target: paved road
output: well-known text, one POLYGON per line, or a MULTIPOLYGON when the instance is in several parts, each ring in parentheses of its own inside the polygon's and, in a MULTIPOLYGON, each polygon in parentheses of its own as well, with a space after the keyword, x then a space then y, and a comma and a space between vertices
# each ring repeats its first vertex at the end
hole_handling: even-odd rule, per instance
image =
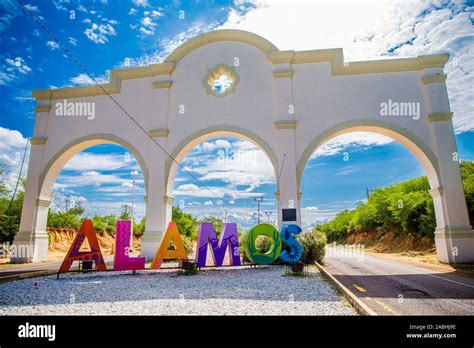
POLYGON ((348 288, 366 304, 377 313, 381 315, 474 315, 474 279, 462 277, 412 265, 406 262, 389 260, 380 257, 364 254, 354 255, 348 257, 342 253, 341 247, 335 248, 328 248, 325 266, 328 271, 348 288))
POLYGON ((47 270, 56 270, 60 268, 61 262, 49 262, 47 263, 43 263, 30 265, 24 264, 26 265, 7 265, 10 267, 4 267, 0 268, 0 278, 2 277, 15 275, 33 272, 47 270))

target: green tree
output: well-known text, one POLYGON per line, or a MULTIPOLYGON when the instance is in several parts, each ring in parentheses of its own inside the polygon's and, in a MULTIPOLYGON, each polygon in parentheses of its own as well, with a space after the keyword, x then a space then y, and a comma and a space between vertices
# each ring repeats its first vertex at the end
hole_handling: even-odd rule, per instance
POLYGON ((111 214, 107 215, 102 215, 104 216, 97 215, 93 216, 91 220, 95 230, 97 231, 104 232, 114 232, 116 229, 116 224, 117 218, 114 214, 111 214))
POLYGON ((474 224, 474 161, 463 161, 460 163, 461 175, 463 183, 467 206, 470 218, 471 224, 474 224))
POLYGON ((176 224, 181 234, 185 235, 192 240, 196 239, 197 237, 198 222, 196 218, 191 214, 183 212, 179 207, 173 206, 172 209, 172 221, 176 222, 176 224))
POLYGON ((81 225, 83 220, 84 210, 82 207, 78 206, 70 209, 64 212, 62 211, 54 211, 50 208, 48 212, 48 217, 47 226, 53 228, 73 228, 78 229, 81 225))
POLYGON ((119 220, 131 220, 132 218, 131 210, 131 206, 127 204, 125 204, 121 206, 121 213, 119 217, 119 220))
POLYGON ((133 233, 135 236, 139 236, 143 235, 143 234, 145 230, 146 221, 144 217, 138 224, 134 223, 133 233))
MULTIPOLYGON (((0 242, 2 243, 7 242, 12 243, 15 235, 18 232, 21 218, 21 211, 23 203, 25 181, 20 179, 20 181, 18 190, 12 200, 12 192, 7 187, 3 179, 0 183, 0 242)), ((1 175, 4 172, 0 172, 1 175)))

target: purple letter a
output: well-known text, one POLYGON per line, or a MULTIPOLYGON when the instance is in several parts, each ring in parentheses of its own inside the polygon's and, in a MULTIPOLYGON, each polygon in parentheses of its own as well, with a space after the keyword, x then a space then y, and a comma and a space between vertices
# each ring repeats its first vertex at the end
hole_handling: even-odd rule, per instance
POLYGON ((219 242, 218 242, 212 223, 205 222, 200 224, 198 235, 198 241, 196 253, 197 265, 199 267, 205 267, 206 263, 208 243, 211 243, 213 255, 214 266, 222 266, 226 251, 227 248, 229 253, 230 264, 234 266, 241 266, 237 228, 235 223, 225 223, 223 229, 219 242))

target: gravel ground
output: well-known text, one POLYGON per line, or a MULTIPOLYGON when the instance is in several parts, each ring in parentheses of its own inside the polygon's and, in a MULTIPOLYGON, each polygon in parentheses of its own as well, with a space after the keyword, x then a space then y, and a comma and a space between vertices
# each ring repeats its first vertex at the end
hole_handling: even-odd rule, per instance
POLYGON ((273 266, 254 269, 236 267, 201 270, 199 274, 194 276, 177 275, 176 270, 141 271, 134 275, 129 272, 116 272, 72 273, 62 275, 58 281, 55 276, 42 277, 20 280, 0 285, 0 315, 238 315, 356 315, 355 311, 338 293, 322 280, 316 269, 310 268, 307 278, 284 276, 284 267, 273 266))

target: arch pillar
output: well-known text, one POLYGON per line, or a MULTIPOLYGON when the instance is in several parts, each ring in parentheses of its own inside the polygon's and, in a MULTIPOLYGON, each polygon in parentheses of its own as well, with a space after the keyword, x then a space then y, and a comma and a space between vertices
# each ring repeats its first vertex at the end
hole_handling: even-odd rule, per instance
POLYGON ((155 151, 151 157, 149 163, 149 176, 147 197, 145 231, 142 238, 141 247, 141 256, 145 257, 147 262, 152 260, 162 240, 168 224, 171 220, 173 198, 166 196, 165 173, 165 165, 166 155, 161 151, 155 151))
POLYGON ((31 146, 32 144, 28 168, 26 185, 25 190, 19 231, 15 236, 13 244, 13 254, 11 258, 11 263, 21 263, 45 261, 47 259, 49 239, 46 229, 48 214, 48 210, 51 203, 50 197, 39 197, 41 181, 41 165, 46 138, 34 138, 30 140, 31 146))
POLYGON ((434 187, 430 192, 433 197, 436 211, 441 213, 436 214, 437 227, 435 233, 435 241, 438 258, 441 262, 453 263, 474 262, 474 232, 470 224, 460 170, 455 135, 452 122, 452 118, 443 69, 434 67, 425 69, 423 80, 426 87, 426 95, 429 125, 432 136, 432 147, 438 158, 439 187, 434 187))
POLYGON ((435 233, 435 241, 438 258, 440 261, 448 263, 461 263, 474 261, 474 232, 470 224, 457 155, 456 145, 450 113, 444 114, 444 117, 438 117, 442 114, 430 114, 434 138, 434 148, 439 160, 439 176, 440 186, 430 190, 435 206, 437 227, 435 233))
POLYGON ((282 225, 290 223, 301 225, 301 194, 298 189, 296 164, 295 137, 295 133, 296 121, 290 121, 286 122, 275 122, 278 140, 278 146, 276 150, 279 161, 279 177, 277 177, 277 187, 278 191, 275 196, 277 200, 278 212, 278 224, 281 229, 282 225), (296 209, 296 220, 292 221, 288 221, 283 220, 283 213, 284 209, 296 209))

